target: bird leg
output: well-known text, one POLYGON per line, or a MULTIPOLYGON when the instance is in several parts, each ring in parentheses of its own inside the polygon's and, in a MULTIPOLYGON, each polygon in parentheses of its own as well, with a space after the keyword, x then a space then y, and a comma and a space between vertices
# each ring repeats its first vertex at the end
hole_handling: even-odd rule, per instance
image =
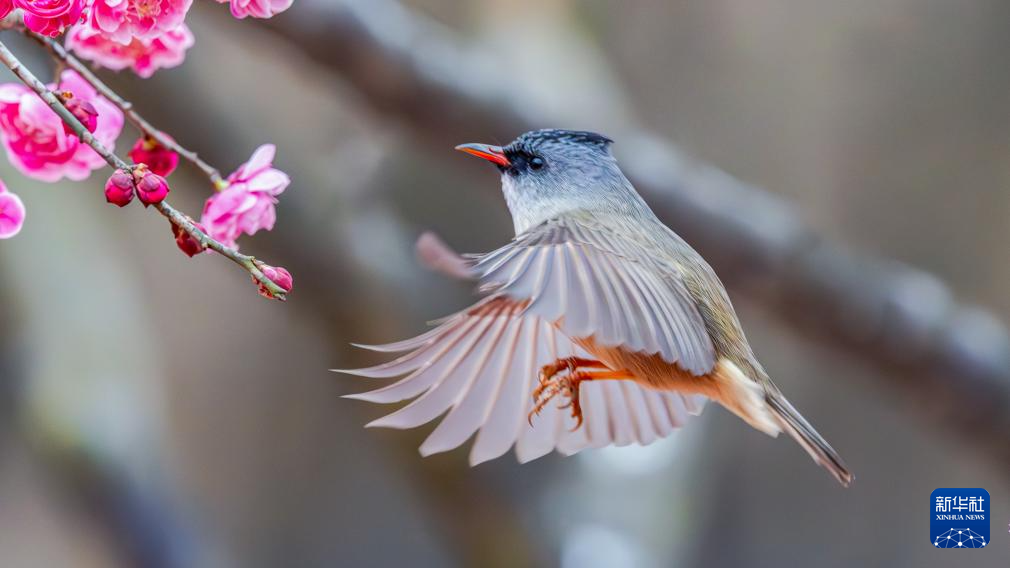
POLYGON ((528 421, 532 427, 533 415, 538 415, 547 404, 555 397, 560 394, 568 398, 568 402, 559 408, 571 408, 571 415, 578 421, 573 431, 582 426, 583 420, 580 399, 580 386, 583 381, 592 380, 617 379, 628 378, 628 371, 614 371, 607 368, 605 364, 599 361, 574 357, 568 357, 544 366, 540 371, 539 384, 532 394, 535 404, 528 416, 528 421), (606 370, 594 371, 579 370, 583 368, 601 368, 606 370), (567 375, 560 377, 555 376, 563 370, 568 370, 567 375))
POLYGON ((566 369, 570 375, 580 368, 606 368, 605 364, 597 360, 582 358, 575 356, 559 359, 550 364, 544 365, 539 372, 539 385, 534 392, 534 398, 539 398, 540 395, 556 374, 566 369))

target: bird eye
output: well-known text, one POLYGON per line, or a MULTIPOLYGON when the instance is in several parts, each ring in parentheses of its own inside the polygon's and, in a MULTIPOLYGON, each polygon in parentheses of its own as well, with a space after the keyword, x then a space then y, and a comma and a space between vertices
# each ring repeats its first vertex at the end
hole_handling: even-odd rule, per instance
POLYGON ((534 171, 542 169, 546 165, 544 160, 540 156, 535 156, 530 159, 529 164, 530 169, 534 171))

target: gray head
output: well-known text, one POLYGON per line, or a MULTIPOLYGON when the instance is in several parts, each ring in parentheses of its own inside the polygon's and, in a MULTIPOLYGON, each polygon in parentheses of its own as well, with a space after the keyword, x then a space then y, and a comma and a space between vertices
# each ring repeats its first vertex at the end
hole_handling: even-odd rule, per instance
POLYGON ((611 139, 592 132, 551 129, 526 132, 504 147, 481 144, 464 144, 455 149, 481 157, 495 164, 501 172, 503 191, 518 234, 557 216, 576 211, 595 213, 639 215, 649 210, 622 173, 610 151, 611 139))

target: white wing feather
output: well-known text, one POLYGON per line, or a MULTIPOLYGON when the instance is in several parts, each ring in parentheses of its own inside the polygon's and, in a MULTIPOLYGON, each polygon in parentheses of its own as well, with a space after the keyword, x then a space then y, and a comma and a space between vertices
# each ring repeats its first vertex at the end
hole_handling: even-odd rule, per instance
POLYGON ((385 352, 407 349, 413 350, 390 363, 364 369, 343 371, 365 377, 407 376, 393 384, 348 398, 380 403, 392 403, 414 398, 408 405, 367 425, 410 429, 446 415, 419 449, 423 455, 447 451, 462 445, 476 433, 469 461, 474 465, 500 456, 514 446, 519 462, 526 462, 556 450, 568 456, 590 446, 648 444, 682 426, 690 409, 700 412, 699 400, 686 400, 679 393, 652 391, 629 381, 586 382, 581 387, 585 423, 578 430, 568 411, 550 404, 529 424, 526 418, 532 407, 531 395, 540 367, 565 356, 592 357, 545 320, 523 312, 524 305, 500 297, 480 304, 471 310, 449 318, 419 340, 370 347, 385 352))
POLYGON ((702 319, 681 280, 636 246, 605 231, 592 230, 572 221, 554 221, 526 234, 494 252, 478 257, 473 268, 487 297, 474 306, 442 321, 436 328, 418 337, 385 345, 360 347, 388 353, 406 353, 385 364, 345 372, 371 378, 404 377, 390 385, 348 397, 382 404, 414 399, 398 410, 367 425, 400 428, 414 428, 446 415, 419 448, 423 456, 458 448, 476 433, 470 456, 471 465, 496 458, 514 446, 520 463, 556 451, 568 455, 587 447, 651 443, 683 425, 688 415, 700 413, 705 398, 651 390, 631 381, 587 381, 580 386, 584 423, 579 429, 568 411, 550 403, 530 424, 526 421, 533 404, 532 394, 540 367, 566 357, 594 358, 570 339, 591 337, 598 343, 661 356, 666 360, 700 376, 714 367, 714 350, 702 319))
POLYGON ((631 351, 661 355, 665 360, 697 375, 707 374, 715 367, 715 352, 704 321, 687 289, 674 270, 646 252, 642 247, 603 229, 590 230, 571 220, 559 220, 523 235, 505 247, 479 258, 474 268, 481 280, 483 290, 503 294, 517 301, 531 300, 527 311, 556 323, 567 336, 577 338, 593 337, 597 344, 622 347, 631 351))

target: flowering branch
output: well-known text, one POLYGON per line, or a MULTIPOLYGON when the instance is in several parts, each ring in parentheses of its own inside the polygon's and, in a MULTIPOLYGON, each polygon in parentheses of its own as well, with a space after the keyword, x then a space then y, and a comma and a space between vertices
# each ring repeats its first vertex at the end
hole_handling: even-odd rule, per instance
MULTIPOLYGON (((0 59, 22 82, 36 93, 50 107, 84 144, 89 146, 113 168, 127 172, 134 172, 138 167, 128 163, 107 148, 93 136, 91 132, 66 106, 62 100, 46 87, 4 44, 0 41, 0 59)), ((266 276, 261 268, 264 264, 253 257, 242 254, 211 237, 195 225, 189 217, 174 208, 165 201, 161 201, 152 205, 175 226, 179 228, 202 245, 228 258, 248 271, 255 281, 274 298, 283 301, 286 296, 286 291, 266 276)), ((107 96, 109 92, 122 103, 130 105, 113 93, 92 75, 97 89, 107 96), (98 85, 105 87, 105 91, 101 90, 98 85)), ((67 64, 71 65, 70 60, 65 60, 67 64)), ((152 128, 153 133, 161 134, 152 128)), ((127 113, 127 108, 120 107, 127 113)), ((216 179, 221 180, 220 174, 216 179)))
POLYGON ((175 152, 199 168, 210 180, 217 190, 223 188, 227 183, 217 169, 199 157, 197 153, 184 147, 152 125, 134 109, 133 104, 120 96, 93 73, 89 67, 68 51, 63 45, 51 38, 31 31, 25 31, 27 35, 45 47, 57 62, 75 71, 101 94, 121 110, 129 121, 146 136, 152 138, 161 146, 175 152))

